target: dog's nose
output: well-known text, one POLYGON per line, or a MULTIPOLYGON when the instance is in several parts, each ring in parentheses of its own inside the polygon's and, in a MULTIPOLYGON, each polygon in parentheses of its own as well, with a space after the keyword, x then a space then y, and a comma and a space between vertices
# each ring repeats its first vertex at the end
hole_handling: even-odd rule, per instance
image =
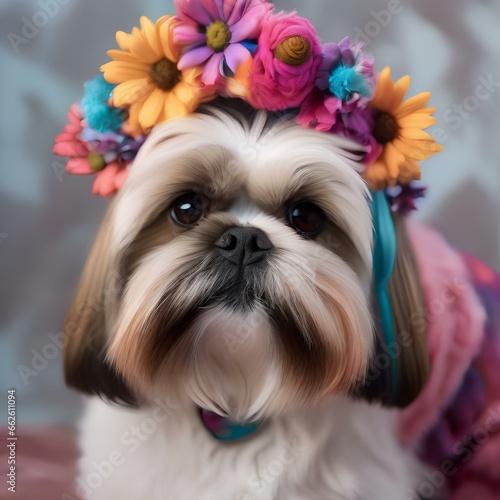
POLYGON ((255 264, 265 259, 269 252, 273 246, 267 235, 259 229, 251 227, 232 227, 225 232, 214 244, 218 249, 218 253, 231 263, 240 267, 244 267, 255 264))

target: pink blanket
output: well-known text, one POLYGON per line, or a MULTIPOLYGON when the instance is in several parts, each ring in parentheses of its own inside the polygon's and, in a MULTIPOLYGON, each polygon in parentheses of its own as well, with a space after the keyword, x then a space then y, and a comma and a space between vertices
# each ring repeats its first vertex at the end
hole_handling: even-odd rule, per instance
POLYGON ((422 497, 429 498, 438 492, 453 500, 500 500, 500 276, 473 257, 461 255, 447 245, 440 235, 429 228, 412 223, 410 229, 423 284, 428 324, 427 342, 431 363, 430 380, 416 401, 402 413, 400 421, 400 435, 403 443, 415 447, 425 462, 430 464, 417 491, 422 497))
MULTIPOLYGON (((71 495, 74 490, 73 484, 76 472, 76 460, 78 456, 75 435, 73 431, 60 427, 40 427, 31 429, 18 427, 16 446, 16 490, 14 494, 7 491, 7 486, 5 480, 7 472, 7 447, 3 445, 0 448, 0 467, 2 482, 0 493, 0 499, 31 500, 60 500, 64 493, 71 495)), ((1 428, 0 433, 2 437, 6 436, 6 428, 1 428)), ((4 438, 1 443, 6 443, 4 438)))

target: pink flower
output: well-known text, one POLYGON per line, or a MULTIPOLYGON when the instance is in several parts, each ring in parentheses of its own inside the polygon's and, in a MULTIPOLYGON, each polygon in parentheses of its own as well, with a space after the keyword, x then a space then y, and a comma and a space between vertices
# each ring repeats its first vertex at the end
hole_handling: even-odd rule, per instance
POLYGON ((175 4, 181 24, 174 29, 174 39, 176 43, 189 46, 179 61, 177 69, 181 70, 205 64, 202 80, 205 85, 214 85, 220 76, 224 76, 225 65, 234 74, 239 66, 252 55, 243 42, 257 39, 260 33, 263 20, 267 12, 272 9, 272 5, 266 0, 175 0, 175 4))
POLYGON ((250 78, 250 93, 249 102, 254 107, 273 111, 300 106, 304 100, 313 89, 321 59, 322 50, 320 42, 314 28, 308 20, 300 17, 294 13, 288 14, 280 13, 268 17, 264 23, 258 42, 258 48, 254 58, 254 62, 250 78))
POLYGON ((121 188, 128 174, 128 168, 131 162, 118 160, 108 164, 106 162, 101 154, 91 150, 90 143, 83 141, 81 135, 85 127, 85 122, 83 118, 81 110, 78 104, 74 104, 68 112, 69 124, 65 125, 62 133, 56 136, 53 151, 56 155, 69 157, 66 167, 67 172, 74 175, 96 175, 92 190, 93 194, 105 197, 114 194, 121 188))
POLYGON ((340 100, 334 97, 326 98, 322 91, 315 87, 311 93, 303 102, 296 122, 305 127, 313 127, 319 131, 326 132, 330 131, 337 121, 337 112, 340 108, 341 104, 340 100))
MULTIPOLYGON (((60 156, 66 156, 71 158, 70 163, 75 164, 74 160, 84 159, 88 156, 89 152, 86 144, 80 140, 80 135, 84 127, 82 124, 83 119, 79 104, 73 104, 68 111, 69 124, 65 125, 62 133, 56 136, 55 140, 55 144, 53 148, 53 153, 60 156)), ((77 160, 76 164, 80 162, 77 160)))
POLYGON ((97 173, 93 185, 92 194, 104 197, 113 195, 121 188, 127 178, 130 162, 126 162, 120 165, 117 161, 109 164, 101 171, 97 173))

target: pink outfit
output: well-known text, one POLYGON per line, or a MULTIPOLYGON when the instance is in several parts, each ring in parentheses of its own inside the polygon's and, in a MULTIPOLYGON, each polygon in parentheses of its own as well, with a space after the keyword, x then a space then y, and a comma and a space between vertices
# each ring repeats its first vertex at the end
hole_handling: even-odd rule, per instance
POLYGON ((422 482, 420 494, 424 497, 433 488, 441 494, 446 491, 451 500, 500 500, 500 276, 472 257, 465 256, 452 249, 433 229, 409 221, 409 229, 420 271, 426 306, 420 317, 425 316, 427 323, 427 343, 430 357, 431 371, 429 381, 416 401, 401 413, 399 433, 402 443, 415 448, 426 465, 427 479, 422 482))

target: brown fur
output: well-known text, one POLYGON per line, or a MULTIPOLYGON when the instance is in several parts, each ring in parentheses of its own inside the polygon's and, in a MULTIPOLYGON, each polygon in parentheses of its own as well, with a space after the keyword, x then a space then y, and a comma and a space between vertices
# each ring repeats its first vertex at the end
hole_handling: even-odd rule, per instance
POLYGON ((110 400, 131 405, 135 404, 135 397, 128 388, 122 378, 106 360, 108 339, 107 324, 112 321, 109 315, 113 311, 119 290, 122 285, 110 256, 111 222, 114 207, 110 207, 90 252, 79 284, 77 293, 65 319, 64 328, 65 339, 64 360, 64 368, 66 383, 70 386, 88 394, 97 394, 106 396, 110 400))
POLYGON ((418 270, 410 241, 407 232, 404 219, 401 215, 395 214, 394 220, 397 237, 397 255, 395 269, 389 284, 389 292, 395 321, 396 343, 401 346, 401 353, 397 358, 397 363, 399 378, 397 398, 398 406, 404 407, 408 405, 417 397, 427 380, 429 372, 429 362, 427 353, 425 333, 426 329, 422 321, 416 321, 416 318, 422 319, 421 314, 424 309, 424 302, 418 270))
POLYGON ((392 385, 390 374, 387 368, 389 361, 389 352, 383 345, 382 337, 377 325, 375 353, 368 372, 366 381, 359 390, 358 395, 372 401, 378 401, 387 406, 405 407, 412 403, 422 389, 427 380, 429 369, 429 362, 426 347, 426 328, 422 313, 424 309, 423 295, 420 283, 419 273, 403 217, 397 214, 393 214, 397 241, 397 251, 395 267, 388 288, 395 324, 396 345, 397 387, 395 391, 392 385))

